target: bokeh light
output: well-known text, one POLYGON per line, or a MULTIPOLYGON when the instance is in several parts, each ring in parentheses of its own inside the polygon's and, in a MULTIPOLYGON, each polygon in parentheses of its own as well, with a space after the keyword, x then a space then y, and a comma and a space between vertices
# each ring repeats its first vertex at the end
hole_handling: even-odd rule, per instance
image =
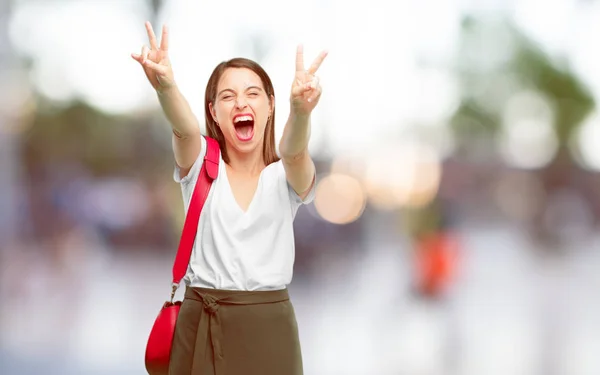
POLYGON ((595 171, 600 171, 600 118, 597 112, 595 112, 587 118, 575 133, 570 143, 571 152, 577 162, 583 167, 595 171))
POLYGON ((501 156, 508 164, 519 168, 530 169, 540 168, 548 164, 554 157, 558 148, 558 141, 553 126, 554 117, 551 105, 539 93, 531 92, 520 92, 511 97, 506 106, 503 115, 502 131, 498 139, 501 156))
POLYGON ((439 154, 432 146, 416 141, 408 141, 399 144, 395 147, 383 149, 378 153, 373 154, 369 160, 365 172, 365 183, 370 202, 380 209, 393 209, 403 207, 420 207, 430 202, 437 193, 441 177, 441 162, 439 154))
POLYGON ((365 193, 359 181, 351 176, 340 174, 330 174, 320 180, 316 189, 315 204, 316 210, 323 219, 335 224, 347 224, 359 218, 364 210, 366 203, 366 198, 365 193))

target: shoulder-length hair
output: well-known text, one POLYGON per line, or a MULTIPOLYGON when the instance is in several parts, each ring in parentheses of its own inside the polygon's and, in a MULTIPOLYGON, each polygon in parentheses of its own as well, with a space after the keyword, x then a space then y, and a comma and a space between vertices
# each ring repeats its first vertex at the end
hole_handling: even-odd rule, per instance
MULTIPOLYGON (((220 78, 228 68, 244 68, 249 69, 255 73, 260 77, 269 101, 275 97, 273 84, 270 78, 264 69, 257 63, 249 59, 243 58, 235 58, 230 60, 222 62, 215 67, 207 83, 205 94, 205 119, 208 136, 217 140, 220 147, 223 160, 228 163, 229 161, 225 144, 225 139, 221 130, 212 117, 210 110, 210 103, 215 103, 220 78)), ((276 152, 274 128, 275 110, 275 103, 273 103, 273 108, 272 112, 267 122, 263 139, 263 159, 266 166, 279 160, 279 158, 276 152)))

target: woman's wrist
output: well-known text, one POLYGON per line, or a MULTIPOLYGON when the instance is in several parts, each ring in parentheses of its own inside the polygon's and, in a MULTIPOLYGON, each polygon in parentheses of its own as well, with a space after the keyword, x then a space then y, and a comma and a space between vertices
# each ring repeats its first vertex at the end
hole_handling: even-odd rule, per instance
POLYGON ((162 97, 169 97, 176 96, 180 94, 178 86, 174 83, 156 90, 157 94, 162 97))

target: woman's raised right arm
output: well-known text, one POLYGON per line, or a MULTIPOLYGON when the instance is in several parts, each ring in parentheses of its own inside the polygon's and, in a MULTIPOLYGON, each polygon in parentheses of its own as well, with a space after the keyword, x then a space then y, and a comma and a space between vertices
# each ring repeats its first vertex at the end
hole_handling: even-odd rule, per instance
POLYGON ((176 162, 180 169, 180 174, 182 178, 187 174, 199 155, 202 146, 200 129, 198 121, 187 101, 175 83, 173 72, 168 55, 168 27, 163 26, 161 42, 159 47, 150 22, 146 22, 146 27, 151 47, 143 46, 141 54, 132 54, 133 58, 141 64, 148 79, 152 86, 156 90, 160 104, 173 130, 173 149, 176 162))

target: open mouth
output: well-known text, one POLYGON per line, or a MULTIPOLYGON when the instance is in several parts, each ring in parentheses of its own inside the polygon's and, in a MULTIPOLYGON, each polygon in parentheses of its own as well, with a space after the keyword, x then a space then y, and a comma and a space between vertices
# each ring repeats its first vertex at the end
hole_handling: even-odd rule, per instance
POLYGON ((252 139, 254 132, 254 120, 253 116, 248 114, 238 115, 234 117, 233 122, 234 128, 237 136, 239 140, 244 141, 248 141, 252 139))

